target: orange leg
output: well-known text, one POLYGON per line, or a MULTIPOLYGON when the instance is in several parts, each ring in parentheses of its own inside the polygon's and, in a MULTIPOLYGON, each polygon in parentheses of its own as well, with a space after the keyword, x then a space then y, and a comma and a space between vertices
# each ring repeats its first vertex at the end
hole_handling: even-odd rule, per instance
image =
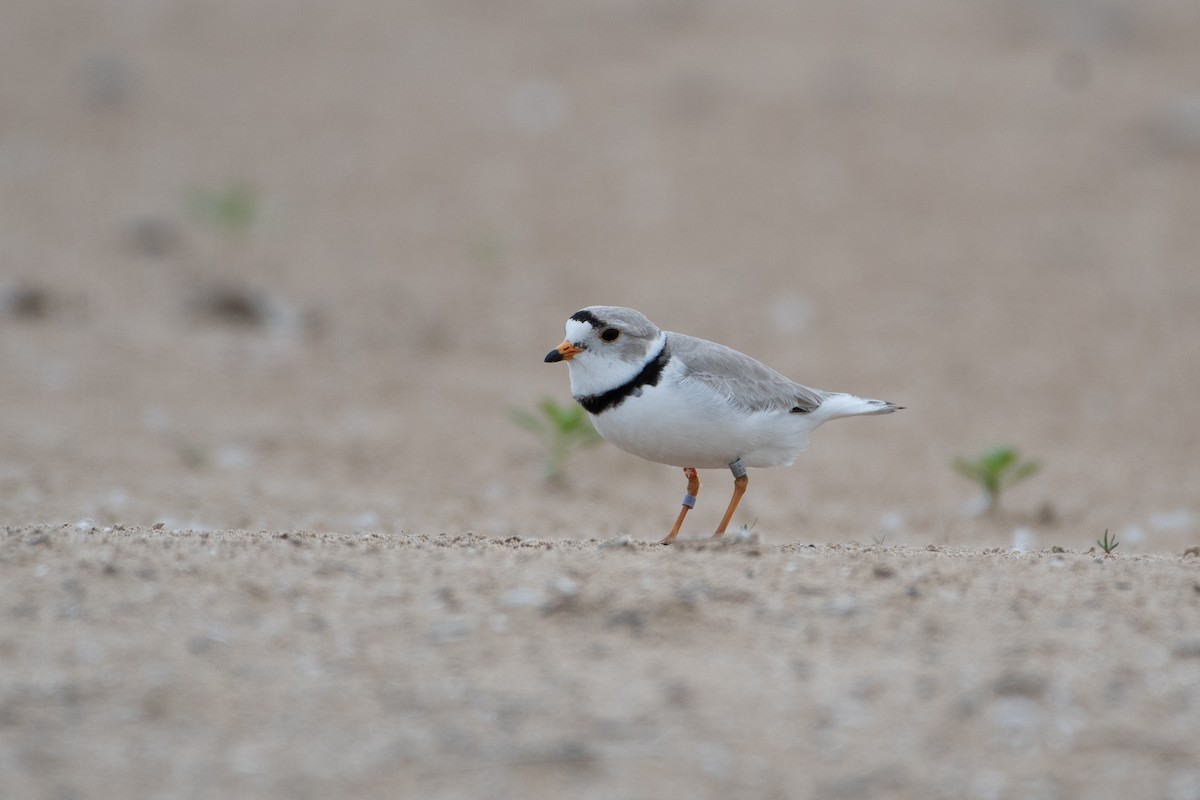
POLYGON ((688 487, 679 516, 669 534, 659 544, 671 544, 678 534, 687 513, 694 506, 700 485, 696 469, 691 467, 685 467, 683 470, 688 479, 688 487))
POLYGON ((725 532, 740 501, 747 488, 748 480, 746 469, 739 458, 730 464, 730 468, 735 477, 732 497, 720 524, 713 537, 721 537, 725 532))

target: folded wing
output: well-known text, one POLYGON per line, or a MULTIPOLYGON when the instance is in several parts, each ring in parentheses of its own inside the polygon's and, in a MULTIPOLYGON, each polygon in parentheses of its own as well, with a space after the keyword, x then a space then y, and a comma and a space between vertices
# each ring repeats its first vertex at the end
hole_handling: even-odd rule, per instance
POLYGON ((748 411, 777 411, 793 413, 809 413, 817 409, 828 396, 825 392, 798 384, 754 359, 726 346, 671 331, 668 335, 668 342, 673 356, 678 359, 683 369, 682 378, 684 382, 694 382, 708 387, 727 400, 733 407, 748 411))

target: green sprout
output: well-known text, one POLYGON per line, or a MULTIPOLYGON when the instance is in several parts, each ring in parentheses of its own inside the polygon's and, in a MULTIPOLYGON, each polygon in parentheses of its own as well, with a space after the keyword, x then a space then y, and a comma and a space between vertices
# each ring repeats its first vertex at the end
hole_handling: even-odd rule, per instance
POLYGON ((1111 555, 1112 551, 1116 549, 1119 545, 1119 541, 1116 540, 1115 537, 1110 538, 1109 531, 1107 528, 1102 539, 1097 540, 1097 544, 1099 545, 1106 555, 1111 555))
POLYGON ((984 511, 990 513, 998 508, 1001 492, 1040 471, 1041 463, 1036 461, 1021 461, 1017 449, 1010 446, 997 446, 986 451, 974 460, 959 457, 953 461, 953 468, 962 475, 980 486, 985 495, 986 503, 984 511))
POLYGON ((537 413, 521 409, 512 409, 509 415, 515 424, 535 434, 548 449, 544 472, 547 482, 560 483, 564 480, 566 460, 575 452, 599 443, 602 439, 595 430, 582 407, 574 403, 560 405, 550 397, 545 397, 536 405, 537 413))
POLYGON ((259 201, 257 193, 250 184, 240 181, 231 184, 223 190, 218 190, 196 187, 190 190, 186 198, 186 208, 193 219, 227 235, 245 235, 256 221, 259 213, 259 201))

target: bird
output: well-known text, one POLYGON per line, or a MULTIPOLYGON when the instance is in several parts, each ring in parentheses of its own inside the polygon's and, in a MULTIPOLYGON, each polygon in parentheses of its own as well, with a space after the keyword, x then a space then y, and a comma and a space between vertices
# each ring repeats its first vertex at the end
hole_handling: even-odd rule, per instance
POLYGON ((565 339, 545 356, 545 363, 567 362, 572 397, 583 407, 600 436, 624 451, 650 461, 683 468, 688 484, 678 517, 661 544, 673 543, 689 510, 695 506, 700 486, 697 469, 728 468, 734 477, 733 494, 714 536, 723 536, 748 485, 748 469, 791 466, 806 447, 813 430, 826 421, 843 417, 892 413, 903 408, 895 403, 806 387, 754 359, 723 344, 659 328, 642 313, 629 307, 588 306, 572 314, 565 324, 565 339))

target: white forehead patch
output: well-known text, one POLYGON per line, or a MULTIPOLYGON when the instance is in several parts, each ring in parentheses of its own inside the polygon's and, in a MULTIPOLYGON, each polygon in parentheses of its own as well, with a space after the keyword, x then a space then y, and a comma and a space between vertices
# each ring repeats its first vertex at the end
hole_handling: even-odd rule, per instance
POLYGON ((567 341, 575 343, 583 341, 590 333, 594 327, 589 323, 573 319, 568 319, 565 328, 567 341))

